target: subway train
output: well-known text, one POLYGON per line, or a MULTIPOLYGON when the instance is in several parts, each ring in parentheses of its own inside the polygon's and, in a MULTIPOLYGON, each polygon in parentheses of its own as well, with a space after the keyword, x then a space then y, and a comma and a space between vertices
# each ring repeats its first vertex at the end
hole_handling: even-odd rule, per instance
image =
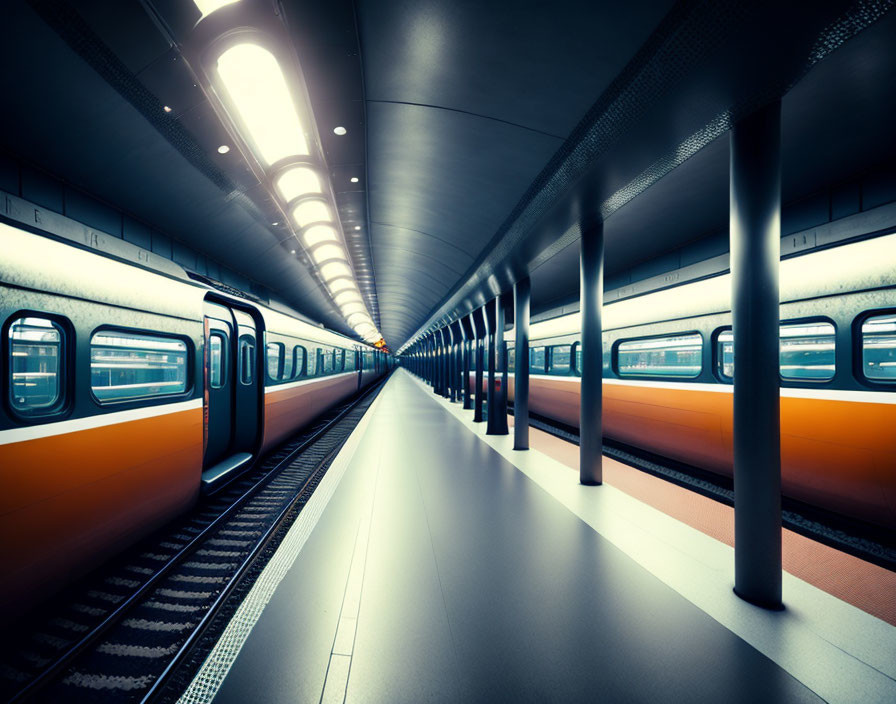
MULTIPOLYGON (((782 494, 808 505, 891 530, 896 528, 896 234, 889 234, 782 260, 780 268, 780 345, 782 494)), ((730 302, 730 273, 607 304, 603 313, 603 432, 607 438, 715 473, 731 476, 733 469, 733 360, 730 302)), ((533 323, 530 332, 530 410, 540 415, 578 428, 581 354, 578 313, 533 323)), ((504 336, 512 350, 512 332, 504 336)), ((514 370, 512 352, 507 367, 514 370)), ((512 374, 508 391, 512 400, 512 374)))
POLYGON ((321 413, 386 373, 389 359, 383 352, 277 311, 188 279, 168 276, 0 223, 0 318, 3 366, 0 411, 0 619, 7 620, 191 507, 202 490, 217 487, 321 413))

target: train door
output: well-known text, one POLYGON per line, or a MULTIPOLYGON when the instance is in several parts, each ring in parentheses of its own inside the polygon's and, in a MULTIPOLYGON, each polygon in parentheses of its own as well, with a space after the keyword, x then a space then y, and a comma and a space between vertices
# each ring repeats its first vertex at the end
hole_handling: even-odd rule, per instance
POLYGON ((258 333, 255 321, 248 313, 222 304, 206 301, 205 307, 205 449, 202 478, 205 489, 209 488, 228 474, 248 464, 257 446, 260 429, 261 378, 259 373, 258 348, 258 333))
POLYGON ((228 308, 214 303, 205 302, 205 403, 206 441, 203 467, 208 468, 214 466, 229 455, 233 428, 234 364, 234 329, 233 316, 228 308))

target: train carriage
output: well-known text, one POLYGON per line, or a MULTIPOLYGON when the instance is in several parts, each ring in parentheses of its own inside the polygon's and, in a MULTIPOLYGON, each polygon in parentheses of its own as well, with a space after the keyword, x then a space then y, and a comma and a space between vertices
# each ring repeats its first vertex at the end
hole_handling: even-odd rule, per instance
POLYGON ((197 282, 164 275, 0 223, 0 324, 3 390, 0 408, 0 562, 3 566, 0 595, 6 620, 194 505, 201 490, 212 490, 321 413, 379 377, 386 369, 382 354, 352 340, 261 305, 216 291, 197 282))

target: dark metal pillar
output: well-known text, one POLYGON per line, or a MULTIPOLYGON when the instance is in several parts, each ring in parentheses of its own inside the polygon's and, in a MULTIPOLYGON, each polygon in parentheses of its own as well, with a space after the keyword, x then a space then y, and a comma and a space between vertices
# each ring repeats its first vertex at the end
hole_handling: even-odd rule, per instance
POLYGON ((767 608, 782 608, 780 414, 779 349, 779 280, 781 181, 781 103, 777 101, 735 124, 730 134, 730 241, 732 284, 732 311, 735 367, 734 386, 735 587, 735 592, 746 600, 767 608))
POLYGON ((592 225, 583 232, 581 244, 580 273, 580 305, 582 325, 582 373, 580 399, 580 483, 588 485, 598 485, 602 483, 602 319, 604 254, 603 222, 592 225))
POLYGON ((477 334, 475 353, 476 355, 475 388, 474 422, 483 422, 483 411, 484 391, 483 387, 484 377, 484 350, 488 334, 487 318, 485 312, 485 306, 472 313, 477 334))
POLYGON ((453 326, 449 324, 445 327, 448 343, 448 353, 446 357, 448 386, 448 392, 445 396, 453 402, 456 401, 457 386, 454 372, 455 364, 455 343, 453 326))
POLYGON ((463 344, 462 376, 463 400, 463 408, 466 410, 472 409, 473 403, 471 392, 470 374, 471 370, 471 356, 475 338, 473 332, 473 327, 470 314, 461 319, 461 325, 464 339, 463 344))
POLYGON ((449 398, 449 377, 448 379, 449 363, 448 359, 450 347, 448 327, 443 327, 440 332, 441 336, 442 351, 440 368, 441 380, 441 395, 445 398, 449 398))
POLYGON ((515 383, 514 398, 514 450, 529 450, 529 327, 531 290, 530 279, 526 277, 517 282, 514 287, 514 295, 515 311, 514 318, 515 340, 515 362, 514 379, 515 383))
POLYGON ((506 385, 507 381, 506 372, 506 344, 504 340, 504 307, 500 294, 494 301, 494 327, 490 338, 489 355, 489 379, 488 392, 487 435, 508 435, 507 416, 506 385), (500 388, 496 386, 496 373, 500 363, 502 376, 500 388))
POLYGON ((439 363, 438 333, 434 332, 431 336, 432 368, 432 376, 433 392, 437 394, 440 393, 439 382, 439 363))

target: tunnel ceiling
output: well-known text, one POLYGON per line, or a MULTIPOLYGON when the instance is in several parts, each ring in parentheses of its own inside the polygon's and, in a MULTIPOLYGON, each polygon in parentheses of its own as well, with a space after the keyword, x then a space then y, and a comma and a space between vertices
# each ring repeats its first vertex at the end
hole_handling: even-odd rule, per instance
MULTIPOLYGON (((784 200, 793 199, 893 157, 894 18, 888 2, 819 2, 813 11, 770 3, 647 1, 608 5, 582 1, 491 3, 451 0, 241 0, 281 14, 304 73, 355 268, 372 315, 393 350, 422 329, 466 312, 521 275, 532 273, 535 308, 566 300, 577 292, 578 239, 583 224, 606 218, 608 276, 727 227, 727 129, 731 120, 778 94, 784 98, 784 200), (336 124, 349 128, 344 138, 331 133, 336 124)), ((0 60, 18 69, 0 74, 0 90, 10 97, 0 118, 2 147, 158 228, 271 290, 279 299, 335 330, 350 332, 305 263, 290 254, 290 232, 274 224, 264 190, 235 153, 220 156, 215 149, 229 138, 181 59, 180 48, 199 16, 188 0, 16 0, 6 3, 0 30, 0 60), (162 104, 174 106, 171 115, 159 115, 162 104)))

